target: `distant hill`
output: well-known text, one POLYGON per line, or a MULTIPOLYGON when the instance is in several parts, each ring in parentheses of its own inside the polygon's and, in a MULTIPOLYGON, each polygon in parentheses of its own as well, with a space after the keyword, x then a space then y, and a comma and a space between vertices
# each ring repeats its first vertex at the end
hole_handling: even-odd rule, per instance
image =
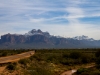
POLYGON ((24 34, 25 35, 11 34, 10 33, 8 34, 2 35, 0 41, 0 48, 3 49, 16 49, 21 48, 26 49, 30 48, 28 49, 35 48, 100 48, 100 40, 95 40, 92 38, 88 38, 88 36, 83 36, 85 35, 81 36, 77 36, 73 38, 65 38, 63 37, 50 35, 49 32, 44 32, 39 29, 38 30, 34 29, 30 31, 29 32, 24 34))

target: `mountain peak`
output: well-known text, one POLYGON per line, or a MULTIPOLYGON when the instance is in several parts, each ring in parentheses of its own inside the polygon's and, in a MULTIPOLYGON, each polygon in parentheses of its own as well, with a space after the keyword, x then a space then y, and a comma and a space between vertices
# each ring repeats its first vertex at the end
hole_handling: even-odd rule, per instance
POLYGON ((43 32, 39 29, 37 30, 35 29, 31 29, 33 30, 29 31, 29 33, 35 33, 36 32, 41 33, 43 32))
POLYGON ((36 31, 36 29, 32 29, 30 32, 32 33, 36 31))
POLYGON ((27 33, 33 33, 31 34, 38 33, 42 33, 42 31, 40 29, 36 30, 37 29, 33 29, 27 33))
POLYGON ((41 33, 43 32, 39 29, 36 31, 41 33))
POLYGON ((91 38, 90 38, 87 36, 81 35, 83 36, 77 36, 72 39, 81 40, 86 40, 93 41, 95 39, 91 38))
POLYGON ((25 36, 29 36, 36 35, 43 35, 49 37, 51 35, 47 32, 44 32, 39 29, 38 30, 34 29, 33 29, 27 33, 25 33, 25 36))

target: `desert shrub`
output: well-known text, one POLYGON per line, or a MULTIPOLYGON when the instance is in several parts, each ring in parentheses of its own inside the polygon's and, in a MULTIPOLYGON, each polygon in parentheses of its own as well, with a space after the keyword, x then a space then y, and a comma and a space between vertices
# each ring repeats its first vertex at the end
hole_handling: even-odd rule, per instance
POLYGON ((100 71, 98 70, 91 72, 91 74, 89 75, 100 75, 100 71))
POLYGON ((65 58, 69 58, 69 54, 67 53, 63 53, 62 57, 65 58))
POLYGON ((42 63, 42 64, 38 62, 37 63, 31 64, 32 65, 28 67, 27 70, 24 75, 53 75, 53 71, 52 73, 51 68, 49 65, 50 64, 45 63, 42 63))
POLYGON ((29 63, 30 60, 28 59, 22 59, 18 61, 20 64, 27 65, 25 64, 29 63))
POLYGON ((95 54, 96 57, 100 57, 100 50, 98 50, 95 54))
POLYGON ((87 54, 82 54, 81 59, 82 59, 82 63, 88 63, 92 61, 92 59, 91 55, 87 54))
POLYGON ((100 71, 97 69, 88 69, 80 68, 82 69, 78 69, 76 73, 72 74, 75 75, 100 75, 100 71))
POLYGON ((75 64, 75 60, 71 59, 62 59, 61 64, 66 65, 71 65, 75 64))
POLYGON ((96 61, 96 67, 100 69, 100 50, 99 50, 95 53, 96 59, 95 63, 96 61))
POLYGON ((70 54, 70 58, 75 59, 77 59, 81 57, 81 53, 79 52, 71 52, 70 54))
POLYGON ((31 61, 35 59, 34 56, 34 55, 30 56, 29 58, 31 61))
POLYGON ((40 67, 42 68, 36 67, 38 68, 34 68, 34 70, 30 70, 29 74, 32 75, 52 75, 51 72, 47 69, 40 67))
POLYGON ((59 60, 56 59, 56 57, 51 56, 46 59, 47 62, 52 62, 50 63, 54 62, 52 63, 57 63, 59 60))
POLYGON ((87 71, 87 69, 85 68, 81 68, 79 69, 78 69, 76 73, 78 74, 82 74, 82 73, 87 71))
POLYGON ((39 61, 43 60, 44 59, 43 54, 39 53, 37 53, 31 57, 30 58, 31 60, 35 59, 39 61))
POLYGON ((9 70, 15 70, 16 69, 16 65, 14 64, 8 64, 6 68, 9 70))
POLYGON ((97 63, 99 66, 100 62, 100 57, 98 57, 96 61, 96 65, 97 63))
POLYGON ((59 62, 64 65, 69 65, 71 63, 67 60, 65 59, 61 59, 63 60, 59 62))
POLYGON ((47 58, 46 56, 45 61, 55 63, 56 64, 61 63, 59 62, 63 59, 62 58, 61 54, 58 53, 56 54, 51 53, 53 54, 47 55, 47 58))
POLYGON ((0 55, 3 56, 7 56, 9 54, 6 52, 4 52, 0 55))
POLYGON ((98 57, 96 61, 96 67, 99 68, 100 68, 100 57, 98 57))

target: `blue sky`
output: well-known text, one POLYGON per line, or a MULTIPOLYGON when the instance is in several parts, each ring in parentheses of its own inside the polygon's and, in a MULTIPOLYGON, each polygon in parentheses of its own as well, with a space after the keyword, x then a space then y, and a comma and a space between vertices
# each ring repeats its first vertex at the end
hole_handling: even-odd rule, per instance
POLYGON ((41 29, 42 31, 46 31, 50 32, 50 34, 54 35, 58 35, 66 37, 71 37, 84 35, 95 38, 96 39, 100 39, 100 0, 0 0, 0 35, 2 35, 8 33, 14 33, 23 34, 31 30, 32 29, 41 29))

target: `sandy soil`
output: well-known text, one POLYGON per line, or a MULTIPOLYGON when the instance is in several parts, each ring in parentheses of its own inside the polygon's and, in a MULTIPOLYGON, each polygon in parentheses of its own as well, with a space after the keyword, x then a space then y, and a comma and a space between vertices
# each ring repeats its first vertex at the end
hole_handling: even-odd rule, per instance
POLYGON ((1 67, 0 68, 0 73, 7 67, 5 66, 1 67))
MULTIPOLYGON (((30 52, 26 52, 19 54, 13 55, 4 57, 0 57, 0 64, 5 63, 11 62, 15 62, 21 59, 26 58, 31 56, 36 52, 34 51, 28 51, 30 52)), ((4 66, 0 67, 0 73, 4 71, 6 67, 7 66, 4 66)))
POLYGON ((0 57, 0 63, 5 63, 18 61, 18 60, 29 57, 35 53, 35 51, 28 51, 30 52, 26 52, 19 54, 13 55, 4 57, 0 57))

